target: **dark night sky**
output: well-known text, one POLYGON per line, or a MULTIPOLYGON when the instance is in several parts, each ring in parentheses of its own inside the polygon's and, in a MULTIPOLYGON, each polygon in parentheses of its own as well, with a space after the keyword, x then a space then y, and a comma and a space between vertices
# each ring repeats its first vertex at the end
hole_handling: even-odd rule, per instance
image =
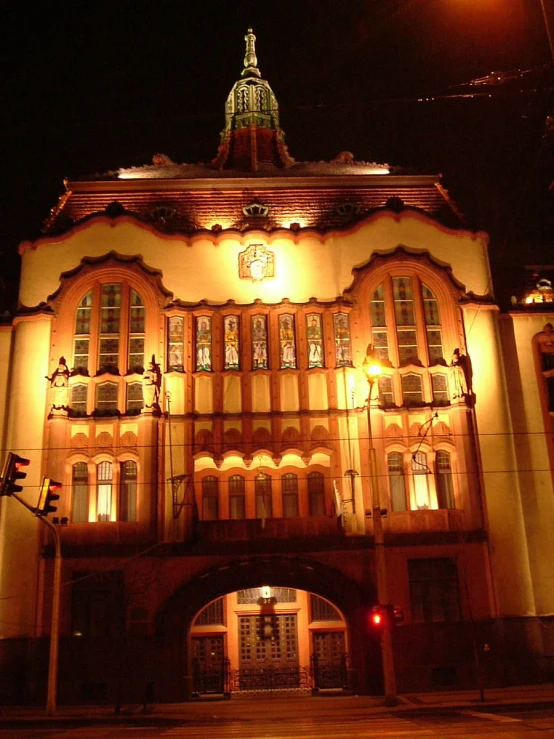
POLYGON ((256 33, 259 68, 277 96, 290 151, 297 160, 329 159, 346 149, 357 157, 444 175, 444 182, 473 224, 492 232, 492 264, 506 275, 514 275, 514 265, 554 262, 552 200, 547 187, 553 179, 553 142, 544 136, 546 115, 553 104, 551 57, 539 0, 285 0, 275 3, 204 0, 195 4, 187 0, 61 2, 35 10, 23 3, 4 11, 4 109, 2 115, 4 190, 0 255, 9 283, 16 267, 18 242, 39 235, 40 225, 63 191, 62 178, 150 162, 153 154, 162 151, 178 162, 208 161, 215 155, 224 117, 224 100, 241 71, 246 28, 251 25, 256 33), (536 70, 493 88, 468 88, 460 85, 495 70, 509 71, 536 70), (483 94, 472 99, 460 96, 471 91, 483 94), (421 97, 435 97, 434 101, 418 102, 421 97))

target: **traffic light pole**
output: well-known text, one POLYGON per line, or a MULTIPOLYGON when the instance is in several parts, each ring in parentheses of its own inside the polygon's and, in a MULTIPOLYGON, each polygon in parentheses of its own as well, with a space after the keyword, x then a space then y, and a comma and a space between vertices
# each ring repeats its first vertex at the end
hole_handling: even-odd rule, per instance
MULTIPOLYGON (((388 606, 389 601, 387 571, 379 486, 376 465, 376 454, 372 436, 371 419, 371 397, 373 385, 373 381, 369 379, 369 391, 367 405, 367 415, 370 477, 372 497, 372 505, 373 527, 376 562, 377 596, 380 606, 388 606)), ((381 638, 381 645, 384 683, 384 697, 386 706, 394 706, 398 703, 397 698, 396 681, 391 629, 392 629, 390 608, 386 610, 381 638)))
MULTIPOLYGON (((57 701, 58 661, 59 631, 61 584, 62 558, 60 534, 58 528, 44 517, 37 516, 40 521, 49 528, 54 537, 55 551, 52 611, 51 622, 49 663, 47 692, 46 715, 51 716, 56 713, 57 701)), ((13 497, 36 516, 37 508, 31 506, 14 492, 13 497)))

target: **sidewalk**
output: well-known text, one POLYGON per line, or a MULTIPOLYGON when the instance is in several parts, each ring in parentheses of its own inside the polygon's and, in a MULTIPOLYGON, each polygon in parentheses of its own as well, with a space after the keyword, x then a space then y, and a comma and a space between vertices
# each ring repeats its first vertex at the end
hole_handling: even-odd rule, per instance
POLYGON ((30 728, 34 726, 58 724, 68 727, 96 723, 119 723, 168 725, 191 722, 200 723, 221 719, 242 717, 247 713, 250 718, 289 714, 294 715, 313 712, 331 716, 343 711, 368 713, 435 712, 455 708, 488 712, 506 707, 540 705, 554 709, 554 683, 547 684, 485 689, 482 701, 479 690, 450 691, 404 694, 399 697, 399 704, 395 707, 384 707, 383 697, 342 695, 301 695, 295 694, 277 695, 235 695, 229 700, 205 699, 191 702, 171 704, 154 704, 145 712, 142 706, 124 706, 120 715, 115 716, 113 706, 59 706, 55 716, 47 717, 44 707, 0 706, 0 729, 19 726, 30 728))

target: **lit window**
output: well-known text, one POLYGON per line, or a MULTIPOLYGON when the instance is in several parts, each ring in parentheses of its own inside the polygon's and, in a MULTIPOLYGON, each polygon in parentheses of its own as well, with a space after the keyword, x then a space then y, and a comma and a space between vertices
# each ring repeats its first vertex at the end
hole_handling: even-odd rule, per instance
POLYGON ((224 317, 224 353, 225 351, 224 366, 224 370, 239 370, 240 366, 239 317, 236 315, 230 315, 224 317))
POLYGON ((100 522, 112 521, 112 462, 105 461, 98 464, 97 469, 97 520, 100 522))
POLYGON ((256 518, 264 519, 272 517, 272 481, 270 476, 260 471, 255 478, 255 491, 256 513, 256 518))
POLYGON ((438 507, 441 509, 455 509, 455 504, 453 478, 450 457, 449 453, 445 451, 439 450, 436 454, 436 482, 438 507))
POLYGON ((184 372, 184 318, 181 316, 173 316, 168 319, 168 371, 172 371, 184 372))
POLYGON ((298 478, 296 474, 290 473, 286 473, 281 478, 283 509, 283 516, 286 518, 299 516, 298 501, 298 478))
POLYGON ((269 365, 268 360, 267 316, 263 315, 256 315, 251 317, 252 347, 252 367, 254 370, 261 369, 268 369, 269 365))
POLYGON ((391 512, 397 512, 406 511, 407 507, 405 481, 403 459, 403 455, 398 452, 393 452, 388 454, 388 469, 390 492, 391 512))
POLYGON ((218 520, 219 516, 219 481, 217 477, 213 476, 206 476, 202 478, 202 494, 203 520, 218 520))
POLYGON ((411 464, 414 489, 415 508, 420 509, 425 509, 429 508, 429 488, 428 477, 430 470, 427 464, 427 459, 425 453, 419 451, 413 454, 411 464))
POLYGON ((135 461, 130 460, 122 463, 121 466, 120 492, 119 520, 125 522, 132 522, 136 521, 137 500, 137 465, 135 461))
POLYGON ((203 315, 196 318, 196 371, 212 371, 212 321, 211 316, 203 315))
POLYGON ((335 353, 336 367, 352 366, 350 328, 349 315, 345 313, 337 313, 333 315, 334 323, 335 353))
POLYGON ((88 468, 86 462, 78 462, 72 466, 72 496, 71 519, 72 523, 82 523, 88 521, 88 468))
POLYGON ((280 357, 280 369, 296 369, 295 327, 294 318, 291 314, 284 314, 279 316, 279 335, 280 357))
POLYGON ((383 283, 376 288, 373 294, 371 302, 371 318, 373 333, 373 342, 375 354, 383 361, 389 361, 387 328, 385 306, 385 296, 383 283))
POLYGON ((324 367, 323 335, 322 324, 322 316, 318 313, 310 313, 306 315, 306 331, 308 347, 308 369, 324 367))
POLYGON ((312 472, 307 475, 308 487, 309 513, 310 516, 323 516, 326 514, 325 507, 325 498, 324 475, 319 472, 312 472))

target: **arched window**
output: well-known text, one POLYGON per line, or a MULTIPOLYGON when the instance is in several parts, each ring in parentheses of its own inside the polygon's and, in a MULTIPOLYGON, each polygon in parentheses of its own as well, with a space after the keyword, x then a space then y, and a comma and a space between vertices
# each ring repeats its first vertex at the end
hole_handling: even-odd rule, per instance
POLYGON ((233 520, 241 520, 246 517, 245 494, 245 478, 241 475, 234 475, 229 478, 229 495, 230 517, 233 520))
POLYGON ((450 457, 450 453, 440 450, 436 454, 436 488, 438 505, 439 509, 455 509, 455 504, 453 478, 450 457))
POLYGON ((219 481, 217 477, 210 475, 202 478, 202 514, 203 520, 218 520, 219 516, 219 481))
POLYGON ((287 473, 281 476, 282 495, 283 515, 285 518, 292 517, 296 517, 299 515, 298 496, 298 478, 296 474, 291 473, 287 473))
POLYGON ((111 462, 105 461, 97 464, 97 520, 100 522, 112 521, 112 471, 113 467, 111 462))
POLYGON ((122 375, 133 372, 142 373, 144 366, 145 316, 144 302, 140 294, 126 283, 104 283, 87 292, 78 305, 75 316, 73 350, 73 366, 77 372, 84 374, 108 373, 122 375))
POLYGON ((272 517, 272 481, 270 476, 260 471, 255 478, 255 490, 256 518, 264 519, 272 517))
POLYGON ((324 516, 326 512, 325 509, 325 498, 324 475, 320 472, 315 471, 308 474, 307 478, 308 484, 308 491, 309 513, 310 516, 324 516))
POLYGON ((86 462, 78 462, 72 466, 72 494, 71 521, 74 523, 83 523, 88 521, 88 467, 86 462))
POLYGON ((429 489, 428 476, 430 471, 427 462, 426 454, 420 451, 413 454, 411 464, 414 488, 415 507, 418 509, 424 509, 429 508, 429 489))
POLYGON ((403 460, 403 455, 398 452, 391 452, 388 456, 388 471, 390 491, 391 512, 396 512, 407 511, 406 491, 403 460))
POLYGON ((137 504, 137 465, 134 460, 124 461, 121 465, 120 493, 119 510, 119 520, 123 522, 132 522, 136 521, 137 504))

